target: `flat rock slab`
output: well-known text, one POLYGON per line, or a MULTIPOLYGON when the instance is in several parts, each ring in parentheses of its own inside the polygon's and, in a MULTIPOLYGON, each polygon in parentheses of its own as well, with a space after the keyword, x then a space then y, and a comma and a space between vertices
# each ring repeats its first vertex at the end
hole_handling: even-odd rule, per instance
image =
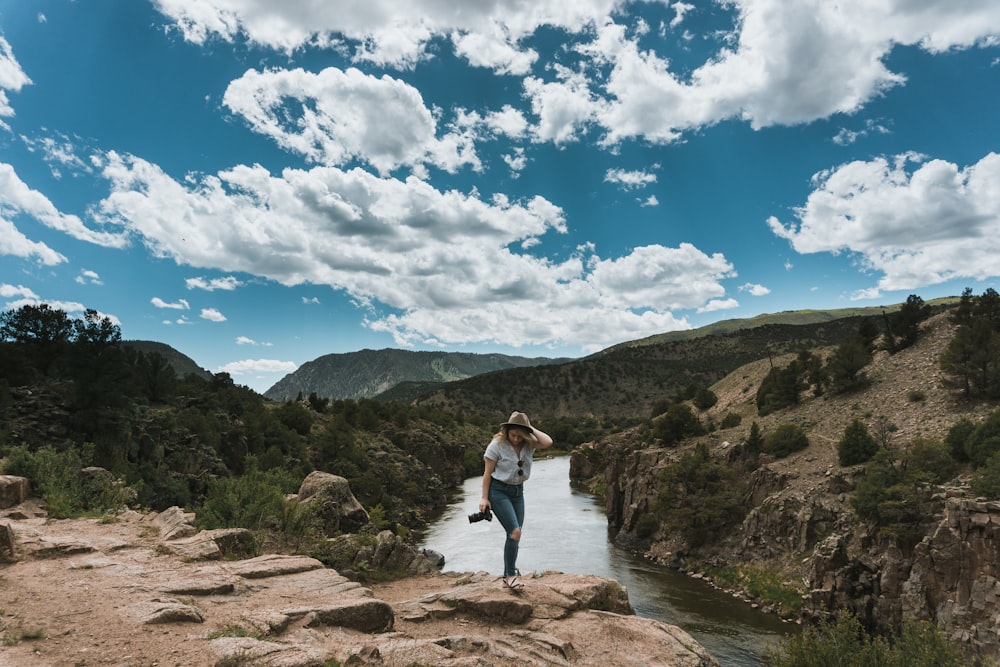
POLYGON ((325 568, 321 562, 314 558, 302 556, 288 556, 271 554, 245 560, 232 562, 227 564, 227 569, 234 574, 250 579, 265 578, 286 575, 325 568))

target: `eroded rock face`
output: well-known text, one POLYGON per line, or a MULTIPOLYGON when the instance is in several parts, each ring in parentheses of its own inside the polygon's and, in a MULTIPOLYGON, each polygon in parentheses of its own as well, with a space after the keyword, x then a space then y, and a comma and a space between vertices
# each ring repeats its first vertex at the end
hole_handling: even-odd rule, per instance
MULTIPOLYGON (((295 667, 320 667, 333 661, 352 666, 456 665, 649 665, 710 667, 718 664, 689 634, 673 626, 634 615, 625 589, 617 582, 596 577, 549 572, 524 578, 526 586, 519 594, 504 588, 498 578, 485 573, 425 575, 410 589, 402 581, 400 590, 419 592, 386 600, 308 556, 272 554, 208 560, 189 560, 173 550, 180 542, 240 543, 220 531, 169 540, 184 513, 169 512, 153 531, 154 522, 134 512, 124 512, 112 523, 83 518, 51 522, 38 514, 10 513, 0 519, 14 526, 20 560, 0 566, 5 608, 0 620, 9 636, 41 629, 42 638, 3 647, 0 663, 33 666, 84 663, 96 656, 110 664, 183 664, 195 667, 237 664, 295 667), (81 548, 49 551, 40 559, 40 545, 73 544, 81 548)), ((374 549, 391 561, 396 550, 393 540, 380 535, 374 549)))
MULTIPOLYGON (((879 537, 877 529, 859 520, 849 501, 865 467, 830 468, 823 474, 813 473, 807 484, 791 484, 795 477, 767 463, 750 474, 747 499, 748 512, 739 527, 693 556, 730 565, 754 562, 785 562, 802 569, 809 594, 804 601, 803 620, 818 620, 845 613, 853 614, 873 630, 898 632, 904 620, 928 620, 938 625, 952 638, 983 655, 1000 655, 1000 522, 1000 503, 968 499, 966 487, 942 490, 926 508, 927 516, 915 546, 904 550, 891 538, 879 537)), ((617 543, 625 542, 668 566, 693 554, 677 536, 658 533, 645 543, 635 538, 637 518, 649 512, 659 493, 657 474, 676 454, 670 450, 638 448, 608 453, 604 472, 609 521, 619 529, 617 543)), ((578 469, 588 470, 583 461, 578 469)))
POLYGON ((815 550, 810 581, 812 591, 806 609, 807 614, 821 616, 844 609, 853 610, 874 627, 896 627, 904 617, 935 622, 952 638, 986 655, 996 655, 1000 650, 1000 538, 1000 503, 954 497, 943 499, 943 511, 929 521, 928 531, 908 555, 891 542, 840 535, 832 535, 815 550))

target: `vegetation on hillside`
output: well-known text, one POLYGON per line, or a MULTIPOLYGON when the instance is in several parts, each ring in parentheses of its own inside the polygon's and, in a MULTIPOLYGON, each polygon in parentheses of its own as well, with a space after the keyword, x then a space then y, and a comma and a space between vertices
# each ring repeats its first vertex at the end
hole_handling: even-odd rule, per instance
POLYGON ((481 452, 494 426, 464 415, 453 415, 432 406, 418 407, 369 400, 272 403, 220 372, 205 379, 192 373, 178 378, 163 356, 122 344, 118 327, 92 310, 78 320, 42 304, 0 313, 0 409, 4 416, 0 450, 7 471, 30 477, 57 515, 109 510, 125 502, 158 511, 173 505, 197 510, 206 522, 248 524, 241 514, 256 516, 254 529, 280 521, 280 504, 265 501, 292 493, 311 470, 322 470, 347 477, 357 498, 387 525, 419 526, 427 514, 445 505, 449 490, 481 468, 481 452), (83 481, 78 470, 98 466, 111 474, 83 481), (261 503, 260 511, 227 507, 243 503, 242 498, 261 503))
POLYGON ((769 650, 764 663, 769 667, 897 667, 969 667, 976 664, 959 646, 949 640, 941 630, 926 622, 913 621, 905 623, 899 633, 888 636, 877 636, 869 634, 855 617, 846 615, 822 625, 805 628, 802 633, 790 635, 779 645, 769 650))

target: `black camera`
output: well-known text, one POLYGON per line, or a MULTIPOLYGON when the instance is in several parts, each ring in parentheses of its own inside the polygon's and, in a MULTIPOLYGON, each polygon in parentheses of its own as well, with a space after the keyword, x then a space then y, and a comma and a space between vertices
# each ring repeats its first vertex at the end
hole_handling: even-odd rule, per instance
POLYGON ((483 520, 492 521, 492 514, 491 509, 488 507, 482 511, 468 515, 468 519, 470 523, 478 522, 483 520))

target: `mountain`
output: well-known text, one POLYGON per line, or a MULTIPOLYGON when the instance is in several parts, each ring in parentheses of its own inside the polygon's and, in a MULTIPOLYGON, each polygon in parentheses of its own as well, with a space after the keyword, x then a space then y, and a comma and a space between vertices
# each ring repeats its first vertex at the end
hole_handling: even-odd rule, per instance
MULTIPOLYGON (((654 405, 694 385, 709 386, 745 363, 792 352, 838 344, 868 320, 881 331, 886 315, 899 310, 901 303, 877 307, 791 311, 723 321, 692 330, 670 332, 617 345, 581 359, 532 358, 445 352, 415 352, 392 349, 326 355, 304 365, 266 391, 264 396, 280 402, 315 393, 322 398, 373 398, 434 405, 456 412, 494 418, 515 409, 549 417, 622 417, 647 416, 654 405)), ((956 302, 954 298, 931 301, 927 303, 935 312, 956 302)))
POLYGON ((189 374, 193 374, 206 379, 212 376, 211 372, 201 367, 192 359, 169 345, 155 341, 135 340, 129 340, 121 343, 125 346, 136 350, 148 356, 157 353, 167 361, 173 368, 178 378, 182 378, 189 374))
POLYGON ((437 406, 458 413, 498 417, 515 409, 550 418, 648 417, 655 404, 672 398, 692 385, 708 387, 748 362, 838 344, 857 331, 867 318, 879 329, 883 318, 879 315, 852 316, 806 324, 762 324, 729 332, 640 345, 620 345, 585 358, 554 365, 507 370, 448 383, 419 398, 418 403, 437 406))
POLYGON ((568 359, 530 358, 496 354, 485 354, 402 350, 396 349, 371 350, 366 349, 357 352, 325 355, 304 364, 294 372, 286 376, 265 392, 263 396, 276 401, 294 400, 298 395, 307 396, 314 392, 321 398, 340 399, 357 399, 374 397, 393 388, 402 382, 423 383, 422 389, 495 371, 564 363, 568 359))
MULTIPOLYGON (((669 332, 622 343, 608 348, 599 354, 605 353, 626 347, 637 347, 697 338, 709 335, 721 335, 768 325, 805 325, 818 324, 851 317, 879 317, 899 310, 903 304, 890 304, 892 305, 824 310, 815 310, 809 309, 760 314, 750 318, 740 318, 719 321, 699 328, 669 332)), ((927 304, 936 310, 957 303, 958 297, 945 297, 928 301, 927 304)))

